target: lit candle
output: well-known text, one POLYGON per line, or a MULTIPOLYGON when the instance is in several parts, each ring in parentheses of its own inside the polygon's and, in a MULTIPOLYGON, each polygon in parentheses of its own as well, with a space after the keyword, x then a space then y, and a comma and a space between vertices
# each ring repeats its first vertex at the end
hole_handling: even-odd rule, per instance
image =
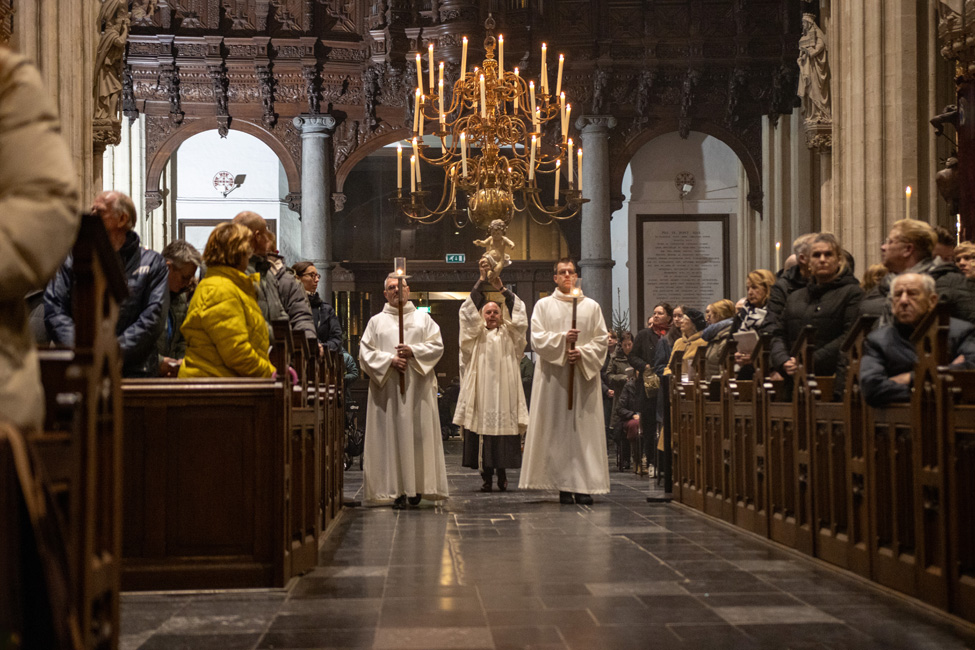
POLYGON ((432 94, 434 87, 434 73, 435 69, 434 60, 434 45, 431 41, 428 45, 429 67, 429 86, 432 94))
POLYGON ((577 151, 577 168, 578 174, 577 178, 578 182, 578 189, 581 195, 583 188, 583 168, 582 164, 583 158, 583 150, 580 146, 577 151))
POLYGON ((535 166, 536 150, 537 143, 535 135, 532 135, 531 141, 530 154, 530 162, 529 166, 528 175, 529 181, 534 179, 535 166))
POLYGON ((419 88, 417 88, 415 94, 415 102, 414 117, 413 128, 414 134, 418 132, 418 128, 420 109, 420 102, 421 92, 419 88))
POLYGON ((460 136, 460 144, 462 160, 462 176, 466 178, 467 174, 467 153, 466 136, 466 132, 462 132, 460 136))
POLYGON ((529 85, 530 97, 530 109, 532 113, 533 130, 537 132, 538 130, 538 125, 535 119, 535 88, 534 81, 530 81, 529 85))
POLYGON ((517 113, 519 106, 520 87, 516 78, 520 78, 519 72, 519 68, 515 67, 514 70, 514 76, 516 77, 515 90, 513 109, 514 112, 517 113))
POLYGON ((423 89, 422 70, 421 56, 418 52, 416 55, 416 65, 418 85, 417 87, 418 93, 422 93, 423 89))
POLYGON ((565 120, 563 126, 563 140, 567 139, 566 138, 570 122, 571 104, 567 104, 565 112, 565 120))
POLYGON ((540 119, 540 108, 535 108, 533 115, 533 124, 535 132, 540 132, 540 125, 539 127, 540 119))
POLYGON ((566 105, 565 102, 565 94, 560 92, 559 97, 561 125, 561 129, 564 142, 567 131, 567 124, 566 120, 567 118, 565 110, 566 105))
POLYGON ((561 159, 556 162, 555 174, 554 197, 555 197, 553 205, 557 206, 559 202, 560 185, 561 169, 561 159))
POLYGON ((410 164, 411 168, 411 193, 416 191, 416 155, 411 156, 410 164))
POLYGON ((541 83, 541 89, 543 94, 548 94, 547 69, 546 55, 547 51, 547 44, 543 43, 541 51, 541 68, 542 72, 541 83))
POLYGON ((781 268, 781 260, 780 256, 781 252, 781 242, 776 240, 775 245, 775 269, 777 270, 781 268))
POLYGON ((460 78, 463 79, 466 73, 467 53, 468 43, 468 39, 465 35, 462 40, 462 55, 460 73, 460 78))
POLYGON ((412 147, 414 155, 415 161, 415 166, 416 182, 422 183, 420 168, 420 156, 418 150, 418 140, 415 136, 412 141, 412 147))
POLYGON ((485 78, 482 73, 479 78, 480 87, 481 107, 481 115, 482 119, 486 119, 487 115, 486 106, 486 93, 485 78))
POLYGON ((573 140, 570 138, 568 141, 567 160, 568 158, 568 185, 571 190, 573 183, 574 160, 573 162, 573 140))
POLYGON ((504 62, 504 40, 503 35, 499 35, 498 39, 499 51, 499 70, 498 77, 501 78, 503 77, 504 62))
MULTIPOLYGON (((445 116, 443 103, 444 101, 444 81, 441 75, 438 84, 439 119, 441 132, 444 132, 445 116)), ((443 69, 441 65, 441 74, 443 69)))
POLYGON ((911 220, 911 212, 910 205, 912 190, 910 186, 907 186, 905 191, 906 207, 906 218, 911 220))
POLYGON ((557 82, 556 95, 561 95, 561 89, 563 72, 564 58, 564 54, 559 54, 559 60, 557 78, 557 82))
POLYGON ((405 271, 406 257, 394 257, 394 271, 395 275, 400 276, 405 276, 405 271))
POLYGON ((403 152, 401 144, 397 144, 397 188, 399 191, 402 187, 402 172, 403 152))
POLYGON ((425 102, 425 95, 421 96, 419 118, 418 131, 418 135, 421 139, 423 137, 424 125, 424 118, 423 109, 425 102))

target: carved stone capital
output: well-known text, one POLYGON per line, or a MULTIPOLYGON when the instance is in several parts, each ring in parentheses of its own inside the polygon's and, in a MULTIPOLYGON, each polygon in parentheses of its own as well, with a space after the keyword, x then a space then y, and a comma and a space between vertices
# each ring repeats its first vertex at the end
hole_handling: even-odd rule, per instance
POLYGON ((321 134, 329 136, 333 133, 336 125, 336 121, 334 117, 328 114, 322 114, 318 115, 304 115, 295 117, 292 122, 295 128, 304 136, 308 135, 321 134))
POLYGON ((811 120, 806 119, 804 123, 806 146, 810 149, 826 153, 830 152, 832 147, 832 125, 831 120, 825 120, 821 119, 811 120))
POLYGON ((575 124, 576 128, 584 132, 592 132, 607 131, 617 126, 618 122, 614 116, 608 115, 583 115, 578 118, 575 124))
POLYGON ((295 212, 300 215, 301 213, 301 200, 302 196, 300 192, 291 192, 286 195, 285 201, 288 205, 289 209, 295 212))
POLYGON ((747 200, 751 209, 761 214, 763 210, 763 206, 764 192, 759 189, 753 189, 747 195, 747 200))
POLYGON ((347 198, 346 194, 337 192, 332 194, 332 198, 335 212, 342 212, 344 208, 347 198))
POLYGON ((158 209, 162 204, 163 196, 161 191, 147 191, 145 194, 145 209, 147 213, 158 209))
POLYGON ((121 141, 121 122, 117 120, 102 118, 97 118, 93 120, 93 142, 97 144, 106 145, 118 145, 121 141))

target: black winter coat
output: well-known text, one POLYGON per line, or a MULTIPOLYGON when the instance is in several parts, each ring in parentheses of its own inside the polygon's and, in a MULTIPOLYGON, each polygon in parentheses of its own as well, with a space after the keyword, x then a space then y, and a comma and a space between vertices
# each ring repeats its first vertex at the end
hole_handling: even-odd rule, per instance
MULTIPOLYGON (((139 236, 131 230, 119 252, 130 295, 121 303, 116 332, 123 359, 123 377, 145 377, 158 375, 156 344, 163 330, 169 309, 168 267, 160 254, 140 246, 139 236)), ((45 324, 53 343, 72 348, 75 343, 75 329, 72 300, 73 284, 73 258, 69 257, 62 265, 45 290, 45 324)))
MULTIPOLYGON (((917 273, 930 275, 935 281, 936 290, 939 296, 939 302, 948 304, 951 317, 975 323, 975 284, 967 280, 963 273, 954 263, 942 261, 938 258, 927 258, 902 273, 917 273)), ((880 316, 880 326, 893 324, 889 295, 891 283, 897 274, 889 273, 867 294, 861 304, 860 311, 862 315, 880 316)))
MULTIPOLYGON (((915 328, 909 325, 897 324, 878 328, 866 337, 860 369, 860 387, 867 403, 875 407, 882 407, 894 402, 904 402, 910 399, 914 370, 918 360, 915 347, 909 340, 915 328), (906 372, 912 373, 911 386, 893 382, 890 378, 906 372)), ((975 326, 954 317, 950 321, 948 342, 951 361, 963 354, 965 361, 949 366, 954 369, 975 369, 975 326)))
POLYGON ((795 265, 783 271, 772 287, 767 301, 766 308, 778 317, 782 315, 789 296, 794 292, 807 286, 808 282, 807 278, 802 276, 799 265, 795 265))
POLYGON ((310 305, 315 329, 317 333, 318 341, 332 351, 340 351, 343 347, 343 335, 338 317, 333 307, 322 299, 317 293, 307 294, 310 305))
POLYGON ((843 340, 854 324, 859 314, 859 304, 864 294, 856 278, 848 270, 825 284, 812 283, 790 294, 772 343, 771 356, 773 367, 783 373, 782 366, 790 357, 792 347, 798 339, 804 327, 810 324, 817 329, 814 340, 815 350, 813 355, 814 371, 819 376, 835 375, 843 340))

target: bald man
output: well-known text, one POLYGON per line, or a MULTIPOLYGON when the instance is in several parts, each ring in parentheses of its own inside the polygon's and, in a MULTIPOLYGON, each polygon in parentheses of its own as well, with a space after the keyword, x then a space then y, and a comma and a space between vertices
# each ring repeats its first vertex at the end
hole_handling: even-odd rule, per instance
MULTIPOLYGON (((136 209, 130 197, 118 191, 106 191, 96 195, 90 211, 101 217, 112 246, 118 252, 127 281, 129 296, 121 303, 116 332, 123 359, 123 377, 154 377, 158 371, 156 344, 165 326, 165 320, 169 310, 169 272, 165 259, 158 253, 141 246, 140 238, 134 230, 136 222, 136 209)), ((73 347, 75 342, 75 326, 72 313, 73 259, 69 256, 45 290, 45 324, 52 342, 65 347, 73 347)))

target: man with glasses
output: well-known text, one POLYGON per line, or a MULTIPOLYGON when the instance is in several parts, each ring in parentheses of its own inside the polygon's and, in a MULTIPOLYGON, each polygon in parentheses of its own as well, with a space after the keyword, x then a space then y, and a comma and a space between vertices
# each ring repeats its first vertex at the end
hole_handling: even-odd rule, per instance
POLYGON ((164 248, 162 254, 168 269, 168 281, 170 304, 166 319, 166 325, 157 342, 157 351, 159 355, 159 376, 176 377, 186 349, 186 342, 180 330, 188 309, 187 290, 203 261, 198 250, 182 238, 173 241, 164 248))
POLYGON ((889 325, 893 323, 891 304, 888 298, 893 278, 902 273, 918 273, 931 276, 934 280, 940 301, 949 305, 950 316, 975 324, 975 293, 962 272, 954 263, 942 261, 932 255, 938 238, 935 231, 927 222, 911 219, 904 219, 894 223, 886 240, 881 247, 882 261, 889 272, 864 298, 860 305, 860 314, 880 315, 880 325, 889 325))
POLYGON ((318 294, 317 290, 321 276, 312 262, 308 261, 302 261, 294 264, 291 268, 304 290, 311 308, 313 321, 319 343, 336 352, 342 351, 343 335, 340 322, 334 308, 318 294))
POLYGON ((534 308, 531 323, 532 347, 537 355, 523 465, 519 487, 523 489, 558 489, 561 504, 593 504, 592 495, 608 493, 610 488, 607 453, 605 441, 600 371, 607 353, 608 332, 599 304, 587 297, 572 297, 577 278, 576 267, 570 258, 563 258, 556 264, 554 280, 557 286, 553 294, 538 301, 534 308), (573 405, 570 411, 568 389, 571 375, 573 405))

